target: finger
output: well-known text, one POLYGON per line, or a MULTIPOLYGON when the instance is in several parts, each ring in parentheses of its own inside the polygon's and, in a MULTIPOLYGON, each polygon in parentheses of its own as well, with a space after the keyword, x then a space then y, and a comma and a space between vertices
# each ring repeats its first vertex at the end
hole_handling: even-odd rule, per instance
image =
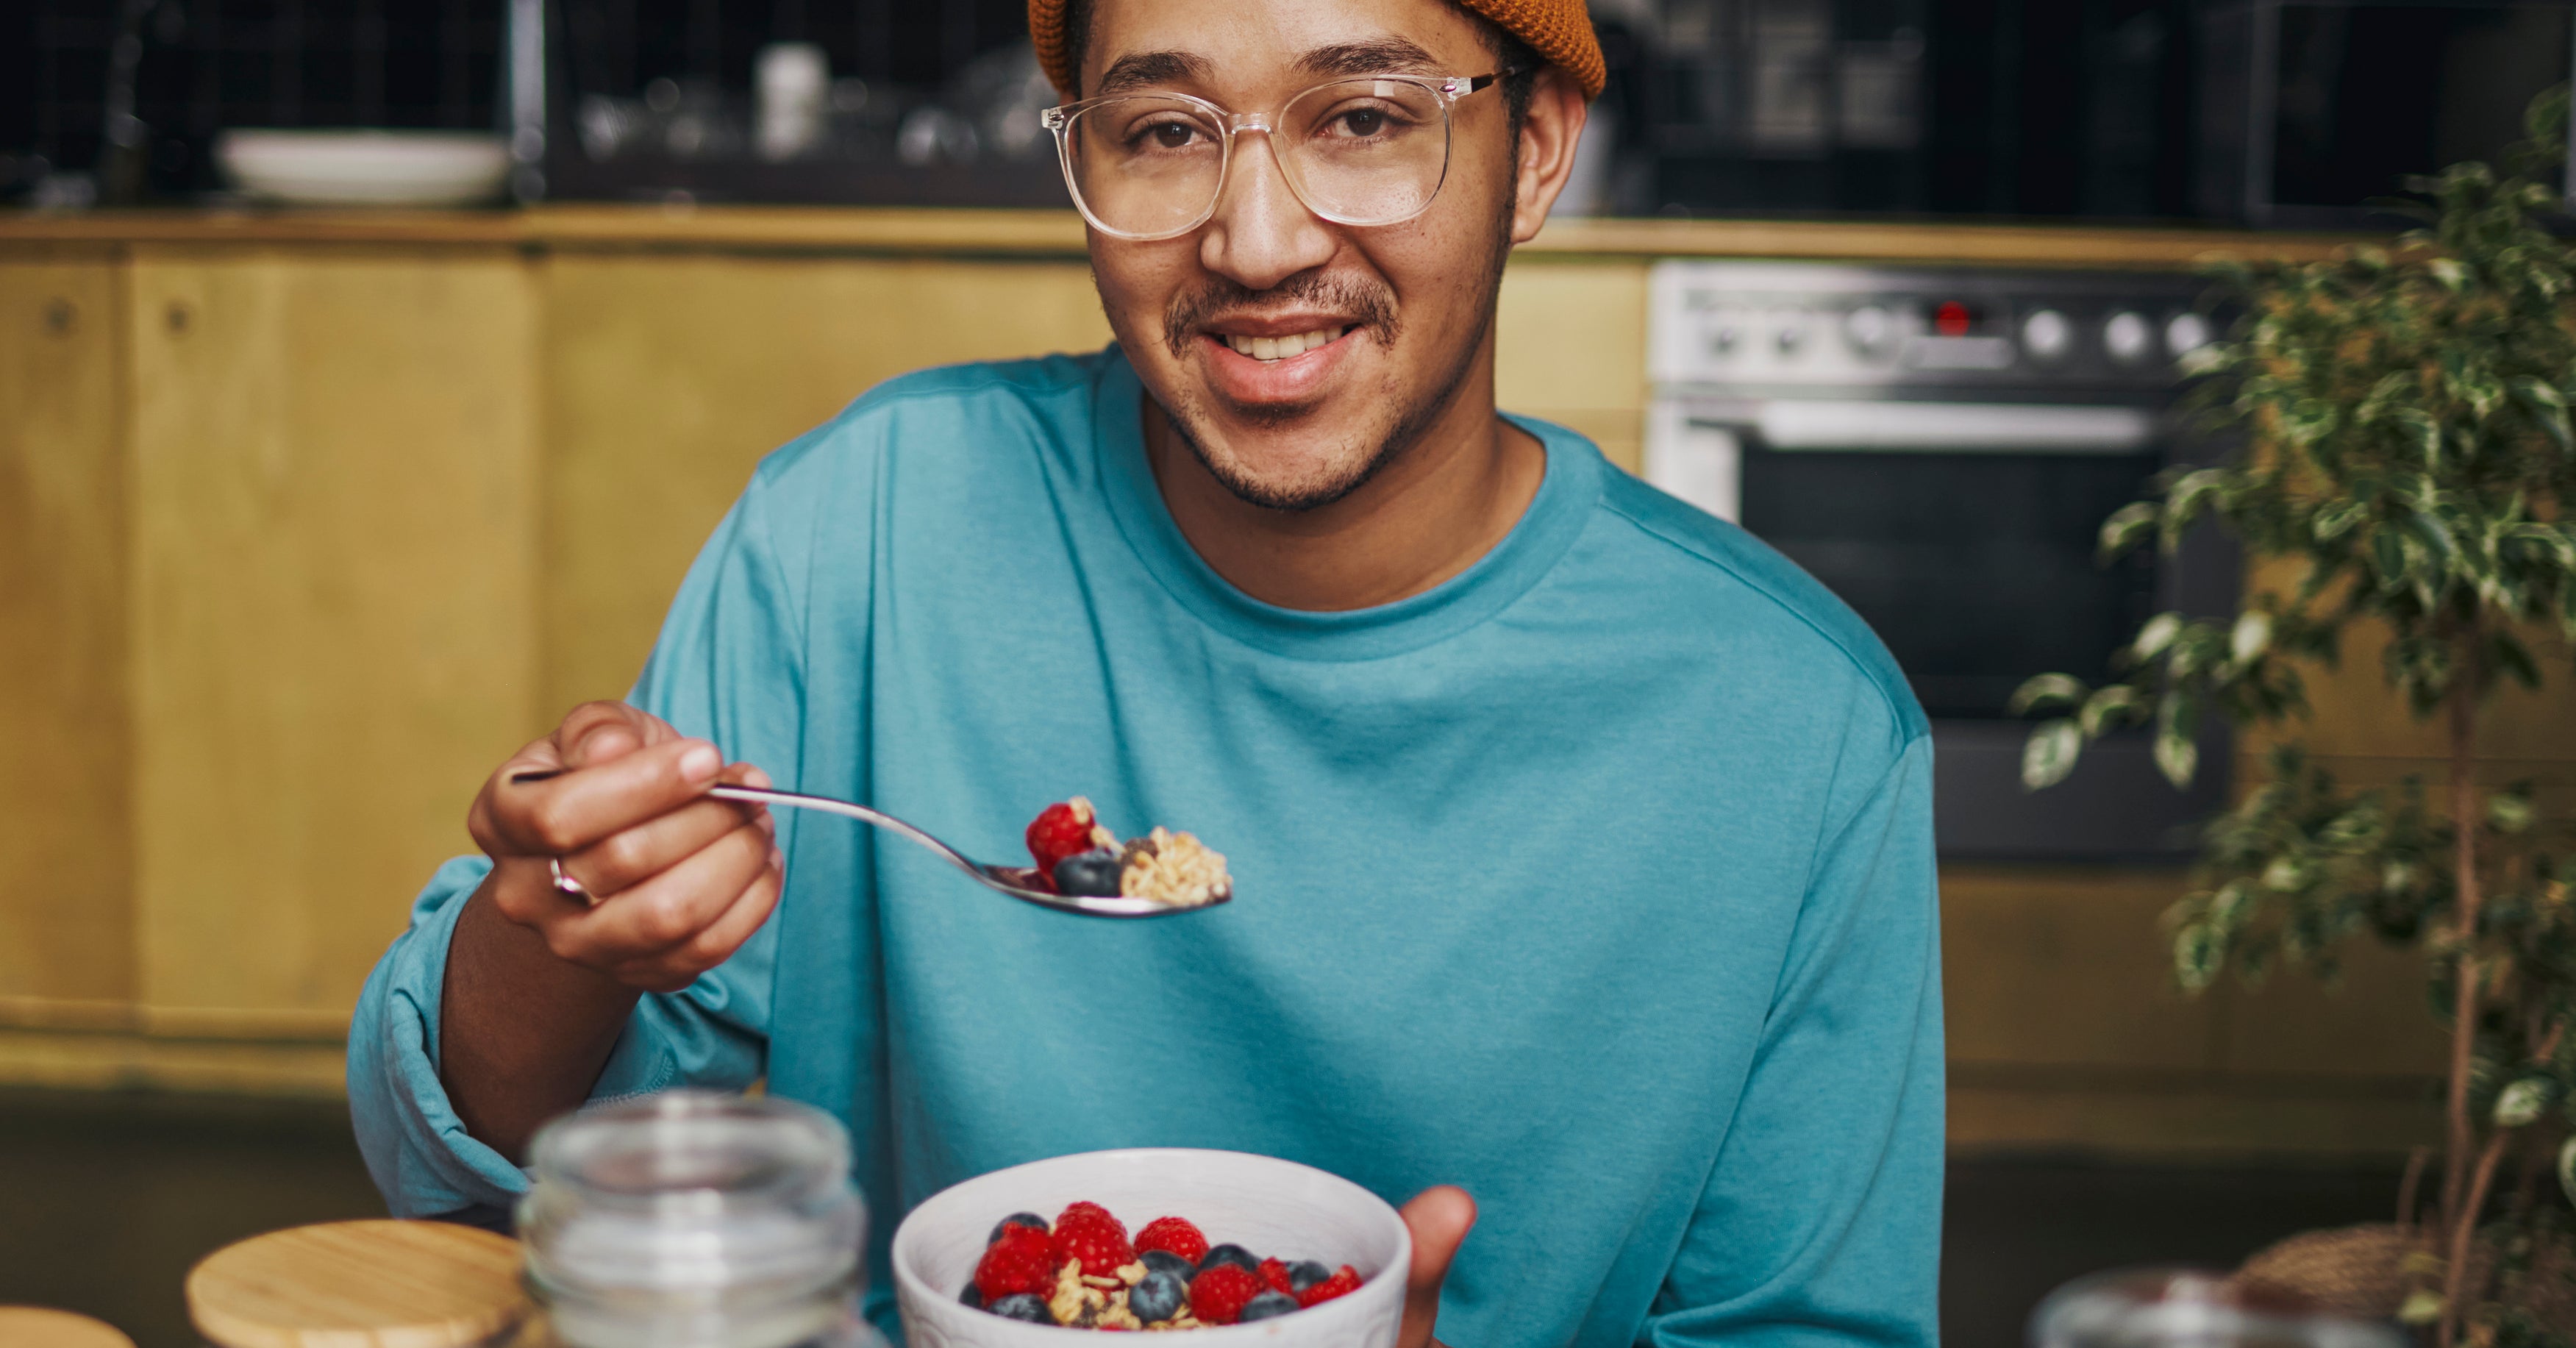
POLYGON ((558 920, 545 928, 550 947, 561 957, 607 970, 672 951, 713 924, 767 867, 772 848, 768 835, 756 827, 742 826, 665 870, 587 911, 558 920))
POLYGON ((586 767, 608 762, 635 751, 681 738, 668 723, 626 703, 615 701, 596 701, 576 707, 559 726, 554 738, 565 767, 586 767))
POLYGON ((617 832, 589 846, 561 857, 563 872, 596 898, 604 899, 638 885, 748 824, 767 833, 774 828, 759 805, 703 798, 617 832))
POLYGON ((542 781, 513 783, 505 780, 496 787, 492 819, 499 853, 550 856, 569 855, 691 802, 717 781, 723 767, 722 755, 703 740, 678 739, 636 750, 620 758, 542 781))
POLYGON ((494 883, 489 891, 496 907, 512 922, 543 931, 549 924, 574 917, 589 910, 593 902, 578 895, 567 894, 555 886, 545 859, 505 856, 494 863, 494 883))
POLYGON ((469 808, 468 831, 479 849, 497 859, 508 854, 499 815, 503 807, 499 793, 521 772, 552 772, 562 765, 553 737, 549 736, 532 742, 508 759, 486 782, 469 808))
POLYGON ((1405 1305, 1397 1348, 1427 1348, 1432 1344, 1441 1291, 1454 1257, 1477 1219, 1476 1204, 1465 1191, 1454 1186, 1436 1186, 1414 1197, 1400 1210, 1412 1239, 1412 1260, 1407 1279, 1405 1305))
POLYGON ((649 991, 668 992, 685 988, 701 974, 730 958, 771 916, 782 891, 783 874, 774 852, 772 862, 714 922, 672 951, 610 971, 620 981, 649 991))

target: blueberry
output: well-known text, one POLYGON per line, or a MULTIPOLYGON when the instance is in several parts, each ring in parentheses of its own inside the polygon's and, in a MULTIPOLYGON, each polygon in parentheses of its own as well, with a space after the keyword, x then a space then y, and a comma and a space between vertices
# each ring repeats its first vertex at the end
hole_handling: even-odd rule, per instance
POLYGON ((1300 1308, 1294 1298, 1275 1289, 1262 1292, 1245 1304, 1238 1317, 1238 1322, 1244 1323, 1271 1318, 1294 1312, 1300 1308))
POLYGON ((979 1287, 971 1280, 964 1288, 959 1297, 960 1304, 972 1309, 983 1309, 984 1303, 979 1287))
POLYGON ((1149 1273, 1129 1290, 1128 1309, 1140 1320, 1151 1323, 1169 1319, 1180 1311, 1186 1299, 1186 1285, 1181 1277, 1172 1272, 1158 1270, 1149 1273))
POLYGON ((1185 1283, 1195 1274, 1197 1268, 1191 1262, 1170 1251, 1156 1249, 1140 1252, 1139 1259, 1150 1272, 1166 1272, 1175 1276, 1185 1283))
POLYGON ((1064 858, 1055 865, 1053 876, 1059 893, 1071 896, 1117 896, 1120 892, 1122 859, 1117 849, 1103 847, 1064 858))
POLYGON ((1196 1266, 1196 1270, 1202 1273, 1221 1264, 1233 1264, 1257 1276, 1260 1272, 1260 1260, 1238 1244, 1227 1243, 1212 1247, 1196 1266))
POLYGON ((1301 1293, 1329 1279, 1335 1271, 1316 1261, 1299 1261, 1289 1265, 1287 1271, 1292 1291, 1301 1293))
POLYGON ((986 1308, 992 1313, 1006 1319, 1051 1325, 1057 1323, 1047 1303, 1033 1293, 1021 1293, 1003 1297, 986 1308))
POLYGON ((1044 1218, 1032 1213, 1020 1212, 1007 1216, 996 1223, 988 1236, 987 1247, 1000 1240, 1005 1229, 1013 1225, 1028 1227, 1045 1234, 1050 1232, 1050 1225, 1044 1218))

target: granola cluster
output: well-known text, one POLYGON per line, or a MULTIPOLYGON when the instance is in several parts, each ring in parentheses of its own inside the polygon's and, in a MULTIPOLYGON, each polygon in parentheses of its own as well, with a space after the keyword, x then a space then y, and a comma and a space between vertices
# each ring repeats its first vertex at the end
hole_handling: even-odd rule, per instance
POLYGON ((1199 906, 1229 895, 1231 884, 1224 856, 1206 847, 1194 835, 1157 826, 1145 837, 1127 843, 1122 860, 1119 893, 1177 907, 1199 906))
POLYGON ((1148 835, 1123 842, 1101 823, 1090 801, 1080 796, 1048 806, 1027 829, 1026 840, 1036 866, 1027 873, 1031 887, 1063 895, 1135 897, 1170 907, 1193 907, 1219 902, 1232 895, 1225 859, 1190 834, 1157 826, 1148 835))

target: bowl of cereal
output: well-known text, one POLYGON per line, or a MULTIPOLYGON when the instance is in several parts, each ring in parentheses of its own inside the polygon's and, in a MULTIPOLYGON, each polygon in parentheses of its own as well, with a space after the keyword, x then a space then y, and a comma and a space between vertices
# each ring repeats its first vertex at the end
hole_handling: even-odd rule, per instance
POLYGON ((1052 1158, 986 1174, 943 1190, 913 1210, 894 1234, 893 1277, 907 1339, 917 1348, 1064 1348, 1068 1333, 1103 1330, 1182 1330, 1215 1334, 1221 1342, 1392 1348, 1400 1326, 1411 1239, 1397 1211, 1365 1188, 1326 1172, 1278 1158, 1215 1150, 1129 1148, 1052 1158))

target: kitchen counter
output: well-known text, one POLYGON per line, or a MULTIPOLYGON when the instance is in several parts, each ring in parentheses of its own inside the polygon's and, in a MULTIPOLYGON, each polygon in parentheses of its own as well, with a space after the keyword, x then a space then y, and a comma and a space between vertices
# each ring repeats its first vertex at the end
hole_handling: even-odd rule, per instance
MULTIPOLYGON (((674 249, 737 252, 1068 258, 1084 253, 1084 227, 1071 211, 566 204, 522 210, 432 211, 151 210, 53 214, 0 213, 0 247, 15 244, 485 245, 562 250, 674 249)), ((1554 221, 1522 252, 1574 258, 1757 257, 2071 267, 2180 269, 2214 256, 2311 258, 2367 236, 2261 233, 2195 228, 1916 221, 1582 219, 1554 221)))

